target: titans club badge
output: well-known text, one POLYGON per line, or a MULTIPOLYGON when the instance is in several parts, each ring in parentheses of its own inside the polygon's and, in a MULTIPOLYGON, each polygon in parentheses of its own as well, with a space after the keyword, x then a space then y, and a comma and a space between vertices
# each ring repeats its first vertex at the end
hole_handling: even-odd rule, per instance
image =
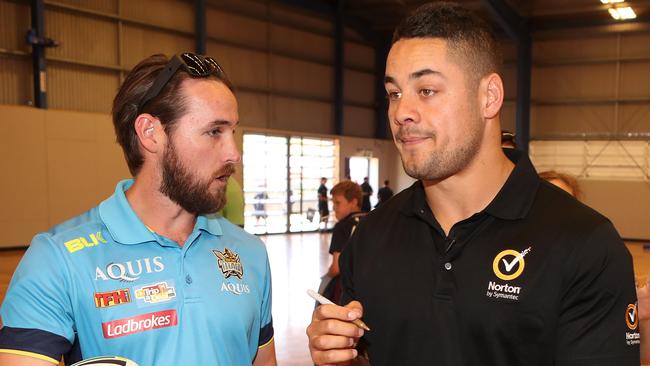
POLYGON ((226 279, 230 278, 232 275, 242 280, 243 276, 243 267, 241 263, 239 255, 231 251, 226 247, 223 252, 216 250, 212 250, 213 253, 217 258, 218 265, 223 274, 226 279))

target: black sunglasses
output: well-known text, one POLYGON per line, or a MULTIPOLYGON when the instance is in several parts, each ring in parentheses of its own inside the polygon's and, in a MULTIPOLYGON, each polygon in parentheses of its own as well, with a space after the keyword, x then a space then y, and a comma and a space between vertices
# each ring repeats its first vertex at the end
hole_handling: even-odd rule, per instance
POLYGON ((214 74, 222 77, 226 74, 216 60, 208 56, 204 56, 186 52, 179 55, 174 55, 169 61, 162 71, 158 75, 152 85, 145 94, 138 105, 138 114, 140 114, 143 108, 148 102, 157 97, 166 84, 169 82, 178 69, 181 69, 193 77, 207 77, 214 74))

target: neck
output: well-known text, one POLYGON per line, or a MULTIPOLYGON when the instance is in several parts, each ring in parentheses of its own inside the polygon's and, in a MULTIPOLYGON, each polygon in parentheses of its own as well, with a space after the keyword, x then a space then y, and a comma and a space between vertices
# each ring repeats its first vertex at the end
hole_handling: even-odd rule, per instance
POLYGON ((188 237, 193 230, 196 220, 196 215, 188 212, 160 192, 160 179, 155 179, 153 175, 142 170, 136 178, 134 183, 125 193, 128 202, 135 213, 146 226, 155 232, 168 238, 183 246, 188 237))
POLYGON ((486 208, 502 188, 513 169, 514 165, 505 155, 499 146, 488 149, 482 149, 467 167, 450 177, 439 180, 423 180, 427 202, 436 218, 447 235, 453 225, 486 208))

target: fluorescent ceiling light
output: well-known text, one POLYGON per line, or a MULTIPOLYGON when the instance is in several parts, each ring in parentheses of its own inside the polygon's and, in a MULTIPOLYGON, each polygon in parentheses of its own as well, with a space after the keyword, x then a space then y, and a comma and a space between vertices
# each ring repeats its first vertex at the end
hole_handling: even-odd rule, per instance
POLYGON ((628 7, 619 8, 617 9, 620 15, 622 20, 633 19, 637 18, 636 17, 636 15, 632 8, 628 6, 628 7))
POLYGON ((611 4, 624 2, 626 0, 600 0, 602 4, 611 4))
POLYGON ((611 16, 616 20, 624 20, 633 19, 637 18, 635 13, 631 7, 623 7, 621 8, 609 8, 608 10, 611 16))

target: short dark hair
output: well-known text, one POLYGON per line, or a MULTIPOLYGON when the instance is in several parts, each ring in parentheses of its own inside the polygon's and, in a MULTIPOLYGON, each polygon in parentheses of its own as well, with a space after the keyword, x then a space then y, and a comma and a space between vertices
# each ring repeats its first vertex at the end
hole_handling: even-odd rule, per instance
POLYGON ((338 183, 332 188, 330 192, 332 196, 337 195, 341 195, 349 202, 356 198, 358 207, 360 208, 362 203, 363 193, 360 186, 356 183, 349 180, 345 180, 338 183))
POLYGON ((476 82, 490 73, 500 73, 502 65, 502 54, 491 26, 474 12, 456 3, 446 2, 436 2, 423 5, 414 10, 410 15, 401 22, 394 32, 392 42, 393 44, 401 39, 420 38, 439 38, 445 40, 452 55, 464 58, 463 66, 470 71, 472 81, 476 82))
MULTIPOLYGON (((169 58, 162 54, 155 54, 143 60, 132 69, 126 77, 113 101, 112 115, 117 141, 122 147, 130 173, 134 176, 138 174, 144 161, 140 148, 139 140, 134 127, 134 121, 140 113, 148 113, 159 119, 168 135, 172 132, 176 123, 186 112, 186 103, 183 93, 178 92, 183 81, 192 77, 185 71, 177 71, 157 96, 144 105, 142 110, 138 113, 138 105, 158 75, 168 63, 169 58)), ((233 92, 232 85, 225 74, 212 74, 208 78, 223 82, 233 92)))

